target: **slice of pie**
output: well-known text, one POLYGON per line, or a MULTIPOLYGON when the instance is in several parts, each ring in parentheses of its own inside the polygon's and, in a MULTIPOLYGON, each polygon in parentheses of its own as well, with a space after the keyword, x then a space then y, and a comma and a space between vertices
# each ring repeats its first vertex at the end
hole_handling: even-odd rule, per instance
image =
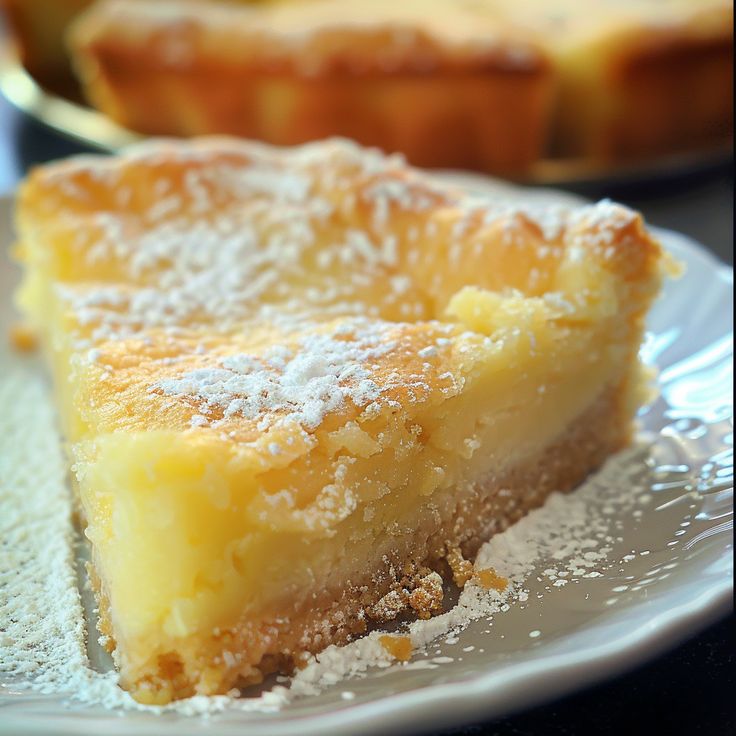
POLYGON ((141 701, 159 703, 197 693, 221 693, 363 632, 371 622, 395 615, 397 600, 426 616, 442 608, 437 573, 448 577, 480 544, 556 491, 569 491, 613 452, 626 445, 645 384, 637 356, 647 310, 658 291, 667 260, 636 213, 608 202, 578 209, 526 211, 451 189, 407 168, 402 161, 336 139, 288 151, 226 138, 185 143, 151 142, 117 157, 82 157, 37 169, 21 189, 18 205, 19 256, 26 273, 18 302, 39 332, 53 372, 79 505, 89 541, 103 633, 108 636, 124 685, 141 701))

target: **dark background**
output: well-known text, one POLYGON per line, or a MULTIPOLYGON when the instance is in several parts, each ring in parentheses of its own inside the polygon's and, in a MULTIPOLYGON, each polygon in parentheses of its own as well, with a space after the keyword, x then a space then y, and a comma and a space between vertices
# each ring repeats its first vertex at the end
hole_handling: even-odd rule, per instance
MULTIPOLYGON (((469 736, 473 734, 494 734, 498 736, 550 736, 656 734, 708 734, 714 736, 733 734, 736 729, 736 692, 734 672, 734 615, 730 615, 700 632, 692 631, 693 637, 668 653, 633 671, 558 701, 501 719, 442 732, 443 736, 469 736)), ((642 211, 651 224, 673 229, 693 237, 728 263, 733 264, 733 168, 725 165, 654 181, 581 190, 590 197, 609 196, 642 211)), ((0 96, 0 195, 12 193, 18 181, 33 164, 83 151, 79 146, 59 137, 16 111, 0 96)))

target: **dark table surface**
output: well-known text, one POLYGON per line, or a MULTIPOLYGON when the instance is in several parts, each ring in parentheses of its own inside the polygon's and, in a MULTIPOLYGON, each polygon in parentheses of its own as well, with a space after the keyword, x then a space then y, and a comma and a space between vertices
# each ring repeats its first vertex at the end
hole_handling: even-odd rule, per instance
MULTIPOLYGON (((666 734, 732 734, 736 728, 734 660, 734 615, 730 614, 701 631, 692 631, 690 638, 669 652, 635 670, 555 702, 498 720, 470 725, 442 733, 447 735, 494 734, 501 736, 571 736, 579 734, 617 735, 631 733, 666 734)), ((609 196, 641 210, 650 223, 682 232, 694 238, 729 263, 733 263, 733 172, 731 167, 719 167, 662 181, 582 192, 596 197, 609 196)), ((59 137, 16 111, 0 96, 0 194, 12 193, 18 181, 33 164, 84 150, 79 146, 59 137)))

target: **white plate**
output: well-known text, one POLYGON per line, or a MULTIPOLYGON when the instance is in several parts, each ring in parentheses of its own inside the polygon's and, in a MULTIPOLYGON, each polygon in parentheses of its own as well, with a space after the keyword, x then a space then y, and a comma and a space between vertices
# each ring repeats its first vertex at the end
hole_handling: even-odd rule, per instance
MULTIPOLYGON (((620 538, 611 554, 622 563, 611 565, 601 577, 562 587, 538 600, 532 591, 527 604, 495 619, 492 638, 483 622, 475 622, 460 634, 456 645, 443 641, 436 648, 453 660, 435 668, 370 670, 364 678, 348 683, 355 699, 343 700, 337 687, 295 702, 276 713, 223 712, 207 721, 174 713, 118 712, 70 703, 66 697, 18 689, 11 678, 0 676, 0 731, 7 733, 126 734, 241 734, 250 729, 261 734, 313 734, 403 731, 458 725, 528 707, 628 669, 688 637, 729 609, 732 592, 732 485, 733 481, 732 342, 732 272, 695 243, 675 233, 659 231, 665 246, 688 267, 684 279, 668 284, 649 321, 651 335, 644 348, 645 358, 661 368, 661 397, 641 415, 642 428, 653 441, 648 458, 633 458, 648 481, 646 503, 636 521, 630 514, 620 519, 620 538), (529 630, 544 628, 544 636, 530 639, 529 630), (648 554, 631 556, 626 553, 646 547, 648 554)), ((9 295, 17 278, 16 270, 0 253, 0 330, 14 319, 9 295)), ((0 201, 0 247, 9 244, 10 202, 0 201)), ((4 346, 0 350, 0 373, 17 360, 4 346)), ((41 380, 37 361, 25 359, 29 378, 41 380)), ((486 180, 475 177, 464 182, 472 187, 486 188, 486 180)), ((569 201, 569 196, 549 192, 542 196, 569 201)))

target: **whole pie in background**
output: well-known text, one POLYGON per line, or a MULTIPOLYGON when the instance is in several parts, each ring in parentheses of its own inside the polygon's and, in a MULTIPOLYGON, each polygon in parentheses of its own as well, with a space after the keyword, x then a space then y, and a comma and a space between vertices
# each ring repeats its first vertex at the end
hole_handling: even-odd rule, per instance
POLYGON ((417 166, 476 169, 519 177, 543 158, 581 158, 609 162, 645 159, 673 152, 707 147, 730 138, 732 120, 732 5, 724 0, 600 1, 583 5, 567 0, 542 0, 520 3, 509 0, 373 0, 319 0, 254 7, 198 2, 149 3, 132 0, 102 0, 78 20, 70 40, 86 95, 96 106, 130 128, 146 133, 189 135, 225 132, 288 145, 338 134, 390 151, 401 151, 417 166))
MULTIPOLYGON (((263 3, 161 0, 98 0, 78 18, 67 41, 86 100, 122 125, 139 133, 185 136, 226 133, 289 146, 338 134, 389 152, 400 151, 419 166, 472 169, 519 178, 531 178, 539 161, 583 161, 602 166, 654 161, 664 156, 723 149, 732 140, 733 6, 726 0, 528 0, 298 0, 263 3)), ((51 80, 56 69, 70 87, 60 28, 86 3, 4 0, 21 38, 26 65, 42 79, 51 80)))
MULTIPOLYGON (((94 0, 0 0, 0 6, 17 46, 22 64, 44 88, 72 99, 82 99, 78 81, 73 71, 65 36, 67 27, 80 12, 92 4, 94 0)), ((277 2, 280 0, 231 0, 235 2, 277 2)), ((168 0, 151 0, 151 2, 165 2, 168 0)))

